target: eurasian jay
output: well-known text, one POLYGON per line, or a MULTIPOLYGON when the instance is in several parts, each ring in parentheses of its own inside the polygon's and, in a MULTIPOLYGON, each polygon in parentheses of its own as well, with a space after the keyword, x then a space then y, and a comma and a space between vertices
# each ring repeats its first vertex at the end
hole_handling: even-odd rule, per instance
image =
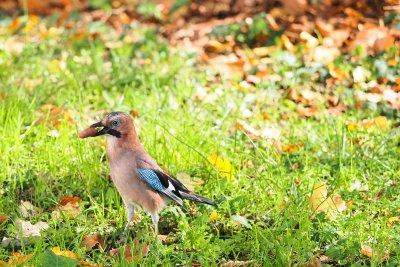
POLYGON ((88 133, 81 132, 79 136, 83 138, 90 136, 98 136, 106 134, 107 138, 107 151, 110 168, 110 175, 122 199, 127 210, 127 217, 128 221, 125 227, 126 231, 135 213, 135 207, 139 206, 151 215, 156 234, 158 234, 158 228, 159 214, 164 207, 172 200, 181 206, 184 206, 183 199, 186 199, 211 205, 215 205, 213 201, 188 190, 180 181, 163 171, 156 162, 144 149, 138 137, 132 120, 128 114, 121 112, 111 112, 104 117, 101 121, 90 126, 88 133), (101 131, 96 129, 102 127, 101 131))

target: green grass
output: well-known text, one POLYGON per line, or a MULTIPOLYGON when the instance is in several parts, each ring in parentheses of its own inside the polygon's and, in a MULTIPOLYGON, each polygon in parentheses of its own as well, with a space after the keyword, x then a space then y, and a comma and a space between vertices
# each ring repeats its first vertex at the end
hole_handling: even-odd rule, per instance
MULTIPOLYGON (((134 25, 127 32, 134 31, 137 38, 133 44, 123 42, 121 47, 108 49, 100 39, 69 42, 75 30, 64 30, 56 36, 39 41, 25 33, 17 34, 13 38, 26 38, 22 52, 16 56, 6 48, 0 49, 0 155, 0 180, 1 186, 0 211, 12 218, 1 225, 0 236, 14 238, 19 232, 14 222, 21 217, 19 206, 22 201, 29 201, 40 210, 26 219, 31 222, 46 221, 50 226, 38 240, 23 239, 21 247, 0 247, 0 259, 7 262, 12 252, 34 253, 30 263, 38 266, 46 250, 57 246, 64 250, 71 250, 83 260, 108 266, 124 266, 128 262, 109 255, 110 248, 123 247, 118 242, 127 218, 122 202, 108 175, 108 164, 101 138, 78 140, 77 133, 95 121, 95 116, 118 110, 128 112, 133 108, 139 113, 141 139, 148 152, 172 175, 182 171, 205 181, 195 191, 218 202, 218 208, 194 204, 189 212, 171 205, 161 213, 160 231, 169 237, 166 243, 155 240, 150 218, 143 212, 127 239, 130 244, 135 238, 150 245, 149 255, 134 262, 138 265, 161 266, 190 265, 196 262, 204 266, 215 266, 231 260, 249 261, 248 266, 300 266, 314 257, 326 255, 335 260, 331 265, 360 266, 398 266, 400 262, 400 224, 388 225, 389 218, 400 216, 400 189, 394 183, 400 180, 399 129, 366 128, 350 131, 346 127, 346 120, 357 122, 383 114, 379 106, 362 110, 355 109, 352 88, 345 85, 339 86, 336 93, 350 107, 343 116, 320 115, 312 118, 296 116, 296 107, 281 90, 292 86, 303 88, 320 86, 317 80, 310 79, 311 68, 297 59, 298 65, 284 64, 286 53, 276 55, 271 70, 282 77, 291 70, 295 77, 281 82, 263 81, 251 92, 239 91, 228 82, 216 83, 208 71, 198 71, 195 55, 172 50, 150 31, 134 25), (309 198, 314 182, 322 180, 328 184, 331 193, 340 194, 345 201, 352 201, 353 205, 332 221, 322 214, 313 218, 309 206, 309 198), (253 111, 249 123, 260 128, 267 123, 281 132, 280 141, 284 144, 305 144, 292 154, 277 153, 269 141, 262 138, 252 141, 233 125, 242 118, 244 108, 253 111), (57 219, 51 214, 60 198, 72 194, 82 199, 82 213, 74 219, 57 219), (57 129, 49 122, 35 123, 42 115, 41 109, 46 103, 61 107, 75 120, 69 123, 63 116, 57 129), (213 151, 230 161, 235 168, 234 179, 229 181, 206 160, 213 151), (107 245, 105 249, 97 248, 87 252, 80 244, 84 235, 97 233, 103 236, 107 245), (372 246, 375 253, 371 259, 359 253, 361 242, 372 246), (369 189, 365 192, 351 191, 350 186, 358 180, 369 189), (248 218, 249 226, 237 225, 232 219, 233 214, 248 218), (204 89, 213 98, 202 100, 197 99, 199 89, 204 89), (211 221, 209 215, 214 210, 220 215, 216 221, 211 221), (373 197, 382 189, 386 190, 378 200, 373 197), (387 249, 390 260, 381 262, 387 249), (356 139, 365 139, 365 145, 356 144, 356 139), (268 121, 261 119, 264 113, 271 115, 268 121), (282 114, 295 114, 284 121, 282 114), (58 131, 57 137, 49 136, 52 130, 58 131)), ((11 37, 9 32, 0 36, 2 42, 11 37)), ((387 117, 392 125, 396 120, 396 115, 387 117)))

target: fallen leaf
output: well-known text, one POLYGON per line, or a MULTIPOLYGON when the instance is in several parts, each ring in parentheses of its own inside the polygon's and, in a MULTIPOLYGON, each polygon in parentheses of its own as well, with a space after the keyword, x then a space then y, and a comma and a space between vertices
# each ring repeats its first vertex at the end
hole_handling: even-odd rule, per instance
POLYGON ((374 124, 380 128, 384 129, 388 129, 389 127, 389 123, 386 117, 384 116, 380 116, 376 118, 375 118, 374 122, 376 123, 374 124))
POLYGON ((246 134, 252 139, 254 140, 258 138, 260 136, 260 132, 252 127, 253 126, 248 125, 245 121, 239 120, 237 120, 235 126, 235 128, 240 130, 242 131, 246 134))
POLYGON ((298 15, 302 14, 306 11, 308 4, 307 0, 282 0, 283 10, 289 14, 294 15, 298 15))
POLYGON ((361 248, 360 253, 370 258, 372 258, 373 254, 373 251, 371 247, 362 243, 361 244, 361 248))
MULTIPOLYGON (((29 237, 38 238, 41 236, 40 232, 49 228, 49 225, 45 222, 40 221, 34 225, 33 225, 28 221, 18 220, 17 219, 16 224, 22 233, 22 237, 29 237)), ((19 234, 18 237, 19 239, 19 234)))
POLYGON ((24 256, 22 252, 12 252, 10 257, 7 263, 3 261, 4 265, 0 261, 0 266, 9 266, 7 267, 19 266, 23 265, 24 266, 29 266, 23 263, 25 263, 30 260, 33 256, 33 254, 29 254, 25 255, 24 256))
POLYGON ((392 47, 395 43, 395 39, 393 36, 389 35, 390 36, 387 36, 379 38, 376 39, 373 46, 373 50, 375 54, 378 54, 387 50, 392 47))
POLYGON ((22 217, 26 218, 35 214, 35 208, 33 204, 31 202, 27 201, 21 201, 21 204, 19 206, 19 210, 22 217))
POLYGON ((81 201, 82 200, 78 197, 74 196, 72 194, 61 198, 60 202, 60 206, 61 205, 65 206, 66 204, 71 203, 73 205, 74 205, 81 201))
POLYGON ((357 67, 353 69, 352 73, 353 75, 353 79, 355 83, 361 83, 366 81, 370 74, 370 71, 369 71, 361 66, 357 66, 357 67))
POLYGON ((233 43, 222 43, 216 40, 211 40, 206 44, 204 45, 204 49, 206 53, 216 53, 227 52, 231 52, 232 50, 233 43))
POLYGON ((321 263, 320 259, 319 259, 316 257, 312 257, 309 261, 308 263, 302 265, 302 267, 323 267, 323 265, 321 263))
POLYGON ((325 255, 321 255, 319 258, 321 262, 326 263, 331 263, 335 261, 331 258, 325 255))
POLYGON ((55 255, 62 256, 78 260, 78 258, 76 254, 71 251, 68 250, 62 251, 60 247, 55 247, 51 248, 51 250, 55 255))
POLYGON ((309 48, 307 49, 311 50, 318 46, 319 45, 319 41, 318 39, 314 37, 310 34, 308 32, 302 31, 300 34, 300 39, 305 42, 306 48, 309 48))
POLYGON ((390 227, 391 227, 395 224, 398 223, 400 223, 400 218, 398 217, 392 217, 388 219, 388 221, 387 225, 390 227))
POLYGON ((54 214, 57 218, 61 219, 65 217, 72 220, 73 219, 79 214, 80 214, 80 210, 78 206, 76 204, 68 203, 67 204, 63 206, 61 205, 56 206, 55 210, 51 213, 54 214))
MULTIPOLYGON (((230 260, 225 263, 221 264, 220 267, 240 267, 253 266, 255 262, 255 260, 248 260, 244 261, 236 260, 230 260)), ((200 264, 199 266, 201 266, 200 264)), ((255 266, 257 266, 256 264, 255 266)))
POLYGON ((313 49, 312 59, 314 62, 318 62, 324 64, 326 64, 333 61, 338 57, 341 55, 340 51, 338 48, 332 47, 327 47, 320 45, 313 49))
POLYGON ((101 248, 105 248, 105 244, 103 239, 100 233, 96 233, 92 235, 85 235, 83 238, 81 245, 83 247, 85 247, 86 251, 87 252, 97 245, 101 248))
POLYGON ((313 106, 309 107, 304 107, 300 105, 297 106, 297 111, 300 116, 303 117, 310 117, 314 116, 318 114, 318 112, 317 108, 313 106))
POLYGON ((209 158, 208 159, 211 164, 224 176, 229 180, 227 181, 233 181, 234 179, 234 175, 233 177, 234 171, 234 169, 229 160, 224 159, 220 157, 214 152, 209 156, 209 158))
POLYGON ((231 216, 231 220, 237 224, 245 226, 247 228, 251 229, 252 227, 248 221, 244 216, 238 215, 236 214, 231 216))
MULTIPOLYGON (((135 240, 135 244, 127 245, 125 248, 124 253, 124 257, 128 262, 132 262, 132 259, 136 261, 147 256, 150 250, 150 248, 148 244, 144 243, 141 244, 137 238, 135 240)), ((109 251, 111 256, 116 257, 120 257, 120 248, 114 248, 109 251)))
POLYGON ((0 224, 4 223, 5 221, 9 220, 9 217, 6 215, 2 213, 0 213, 0 224))
POLYGON ((53 251, 48 249, 43 254, 41 258, 40 264, 38 266, 44 267, 47 266, 59 266, 72 267, 79 266, 79 263, 77 259, 74 259, 60 255, 55 254, 53 251))
POLYGON ((80 205, 81 200, 79 197, 75 197, 72 195, 67 195, 69 196, 62 197, 60 201, 60 204, 56 206, 52 214, 56 216, 57 218, 62 219, 64 215, 67 219, 74 219, 77 215, 81 213, 79 203, 80 205))
POLYGON ((298 144, 294 144, 288 145, 282 144, 281 149, 289 155, 299 150, 303 145, 303 143, 301 142, 298 144))
POLYGON ((64 251, 59 247, 54 247, 50 249, 55 255, 60 256, 66 257, 74 260, 79 261, 80 264, 84 266, 94 267, 98 267, 102 265, 95 264, 92 264, 85 261, 81 259, 73 252, 69 250, 64 250, 64 251))
POLYGON ((315 214, 322 212, 326 213, 327 217, 332 220, 336 218, 338 214, 342 212, 346 208, 346 204, 339 195, 332 196, 331 198, 328 194, 327 186, 323 181, 319 181, 314 184, 312 192, 310 199, 310 207, 311 211, 315 214))

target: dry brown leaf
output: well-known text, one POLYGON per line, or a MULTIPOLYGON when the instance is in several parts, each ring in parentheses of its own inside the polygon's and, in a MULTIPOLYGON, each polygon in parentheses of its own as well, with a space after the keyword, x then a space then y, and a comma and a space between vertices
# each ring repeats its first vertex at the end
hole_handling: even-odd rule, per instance
POLYGON ((387 50, 392 47, 395 43, 395 39, 393 36, 389 35, 381 38, 377 38, 374 43, 373 48, 374 53, 377 54, 378 54, 387 50))
POLYGON ((306 48, 310 50, 313 49, 319 45, 319 40, 311 35, 310 33, 303 31, 300 33, 300 37, 303 42, 305 42, 306 48))
POLYGON ((32 258, 33 256, 33 254, 31 254, 23 255, 22 252, 12 252, 10 257, 7 263, 5 262, 0 262, 0 266, 4 266, 13 267, 20 266, 23 264, 25 265, 22 266, 29 266, 25 264, 24 263, 26 262, 32 258))
POLYGON ((5 221, 9 220, 9 217, 6 215, 2 213, 0 213, 0 224, 4 223, 5 221))
POLYGON ((308 263, 302 265, 302 267, 322 267, 323 265, 321 263, 320 259, 316 258, 318 257, 314 257, 310 259, 308 263))
POLYGON ((281 0, 283 6, 283 10, 287 13, 291 15, 298 15, 302 14, 306 11, 308 4, 307 0, 281 0))
POLYGON ((17 219, 16 224, 22 233, 22 236, 25 237, 29 237, 38 238, 41 236, 40 232, 49 228, 49 225, 45 222, 39 222, 34 225, 33 225, 28 221, 18 220, 17 219))
POLYGON ((21 201, 21 204, 19 206, 19 210, 22 217, 26 218, 35 214, 35 211, 36 209, 32 203, 28 201, 21 201))
POLYGON ((314 116, 318 114, 318 112, 317 108, 312 106, 310 107, 304 107, 300 105, 299 104, 297 108, 298 114, 302 117, 310 117, 314 116))
POLYGON ((321 255, 319 258, 321 262, 326 263, 331 263, 335 261, 331 258, 325 255, 321 255))
POLYGON ((87 252, 97 245, 101 248, 105 248, 105 244, 103 239, 100 233, 96 233, 92 235, 85 235, 83 238, 81 245, 83 247, 85 247, 86 251, 87 252))
POLYGON ((331 106, 327 108, 327 112, 332 115, 339 115, 343 113, 347 108, 344 104, 340 103, 336 106, 331 106))
POLYGON ((359 47, 363 47, 364 55, 370 52, 376 53, 381 51, 387 47, 391 42, 391 37, 388 33, 388 29, 383 27, 378 27, 374 25, 369 24, 365 24, 364 29, 359 32, 353 40, 348 47, 348 53, 352 53, 355 48, 359 47), (381 40, 379 41, 376 43, 377 40, 381 40))
POLYGON ((254 140, 258 138, 260 136, 260 132, 259 131, 255 129, 244 121, 240 120, 237 120, 236 125, 235 123, 235 128, 242 131, 247 134, 250 138, 254 140))
POLYGON ((67 205, 62 206, 60 205, 56 206, 55 210, 51 213, 54 215, 58 218, 61 219, 65 216, 67 218, 72 220, 73 219, 78 215, 79 215, 81 211, 80 210, 78 205, 70 203, 65 204, 67 205))
POLYGON ((71 203, 71 205, 74 205, 81 201, 82 200, 78 197, 74 197, 72 194, 61 198, 60 203, 60 205, 64 206, 69 203, 71 203))
MULTIPOLYGON (((149 252, 150 248, 148 244, 144 243, 141 244, 137 238, 135 240, 135 245, 129 245, 125 247, 124 256, 124 257, 128 262, 132 262, 132 259, 136 261, 147 256, 149 252)), ((118 248, 113 248, 109 252, 111 256, 116 257, 120 257, 120 249, 118 248)))
MULTIPOLYGON (((238 260, 229 260, 229 261, 220 265, 220 267, 238 267, 253 266, 255 260, 240 261, 238 260)), ((200 264, 199 266, 201 266, 200 264)))
POLYGON ((217 53, 228 52, 232 52, 233 43, 222 43, 216 40, 210 40, 204 47, 205 52, 208 53, 217 53))
POLYGON ((334 47, 328 47, 320 45, 318 46, 317 46, 313 49, 312 60, 319 63, 326 64, 333 61, 339 56, 341 55, 341 53, 339 49, 334 47))

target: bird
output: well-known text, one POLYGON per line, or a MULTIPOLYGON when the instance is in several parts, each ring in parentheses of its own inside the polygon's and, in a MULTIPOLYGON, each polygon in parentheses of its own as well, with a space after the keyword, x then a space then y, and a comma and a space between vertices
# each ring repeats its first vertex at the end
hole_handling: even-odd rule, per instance
POLYGON ((140 208, 148 213, 151 217, 156 235, 158 234, 158 224, 160 212, 166 207, 169 202, 174 202, 180 206, 185 206, 183 199, 210 205, 215 205, 214 201, 190 191, 186 186, 177 179, 163 171, 154 159, 147 152, 140 141, 132 119, 127 113, 117 111, 106 114, 99 122, 93 124, 87 129, 81 132, 79 138, 92 137, 106 135, 106 148, 110 170, 110 175, 113 182, 122 199, 127 211, 127 223, 124 230, 128 230, 130 224, 135 214, 136 209, 140 208))

